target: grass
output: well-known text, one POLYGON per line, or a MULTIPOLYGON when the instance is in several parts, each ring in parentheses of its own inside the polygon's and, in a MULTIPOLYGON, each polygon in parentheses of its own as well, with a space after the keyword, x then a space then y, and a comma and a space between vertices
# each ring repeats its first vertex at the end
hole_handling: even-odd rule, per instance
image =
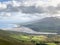
POLYGON ((47 45, 56 45, 58 44, 52 43, 47 43, 47 45))
MULTIPOLYGON (((53 39, 52 39, 48 37, 43 35, 37 36, 25 35, 11 35, 11 37, 17 39, 26 43, 27 44, 28 43, 32 43, 36 45, 37 44, 38 44, 41 45, 39 44, 44 45, 56 45, 58 44, 54 42, 53 39)), ((56 39, 57 40, 59 37, 56 39)), ((59 41, 59 40, 58 39, 58 41, 59 41)))
MULTIPOLYGON (((2 31, 0 31, 1 32, 0 35, 0 45, 60 45, 60 34, 59 36, 57 35, 49 37, 50 36, 42 35, 27 35, 29 34, 25 35, 27 34, 16 33, 12 34, 2 31)), ((11 31, 11 33, 12 33, 12 32, 11 31)))

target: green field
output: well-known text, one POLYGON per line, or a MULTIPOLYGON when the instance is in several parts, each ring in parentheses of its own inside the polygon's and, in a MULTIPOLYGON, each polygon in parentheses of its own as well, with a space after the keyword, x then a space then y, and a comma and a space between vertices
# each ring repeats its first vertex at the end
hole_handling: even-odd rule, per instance
POLYGON ((59 45, 60 41, 60 36, 55 37, 57 36, 54 37, 50 37, 50 39, 48 36, 42 35, 37 36, 33 35, 35 36, 27 35, 11 35, 11 37, 21 41, 24 43, 26 43, 26 45, 29 43, 29 44, 38 45, 59 45))
POLYGON ((45 35, 32 35, 24 34, 16 32, 12 32, 4 31, 0 30, 0 45, 60 45, 60 35, 55 35, 53 36, 49 35, 51 36, 45 35))

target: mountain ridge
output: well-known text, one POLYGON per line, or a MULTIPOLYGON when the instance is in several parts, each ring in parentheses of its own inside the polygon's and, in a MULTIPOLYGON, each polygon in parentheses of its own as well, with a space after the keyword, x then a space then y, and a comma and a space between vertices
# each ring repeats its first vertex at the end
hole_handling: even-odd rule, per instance
POLYGON ((59 33, 60 29, 60 18, 54 17, 47 17, 45 18, 44 18, 40 20, 38 20, 34 22, 29 24, 23 25, 24 26, 28 27, 36 31, 40 31, 47 32, 45 31, 49 32, 52 31, 50 32, 55 32, 59 33))

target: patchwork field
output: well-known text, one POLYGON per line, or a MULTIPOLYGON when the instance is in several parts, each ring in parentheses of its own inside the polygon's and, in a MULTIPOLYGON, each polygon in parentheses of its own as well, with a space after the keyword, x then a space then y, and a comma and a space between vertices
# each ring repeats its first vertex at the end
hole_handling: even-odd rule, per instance
POLYGON ((49 35, 51 36, 45 35, 32 35, 24 34, 16 32, 12 32, 4 31, 0 30, 0 45, 60 45, 60 35, 53 35, 55 36, 49 35))

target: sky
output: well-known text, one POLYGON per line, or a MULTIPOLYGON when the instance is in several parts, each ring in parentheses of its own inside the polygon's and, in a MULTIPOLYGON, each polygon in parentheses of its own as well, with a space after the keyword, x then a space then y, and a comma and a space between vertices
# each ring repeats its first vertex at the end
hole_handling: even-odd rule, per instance
POLYGON ((32 21, 40 19, 47 17, 52 17, 50 16, 56 17, 60 17, 60 0, 0 0, 0 22, 3 23, 1 22, 6 23, 15 23, 19 22, 19 23, 32 21))
POLYGON ((0 0, 0 2, 3 2, 8 1, 10 0, 0 0))

